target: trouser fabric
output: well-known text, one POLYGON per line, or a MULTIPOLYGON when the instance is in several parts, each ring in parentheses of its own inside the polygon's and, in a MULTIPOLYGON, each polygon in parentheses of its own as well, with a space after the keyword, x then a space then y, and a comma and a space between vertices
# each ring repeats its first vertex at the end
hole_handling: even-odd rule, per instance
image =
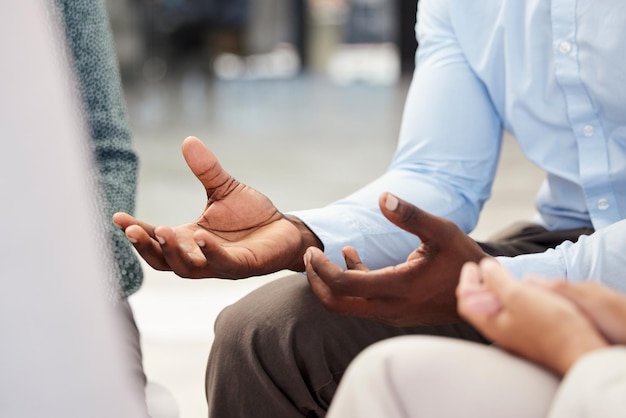
POLYGON ((383 341, 367 348, 351 363, 339 388, 328 413, 327 418, 359 418, 374 417, 397 418, 459 417, 470 418, 500 417, 513 418, 544 418, 560 380, 552 373, 492 346, 487 346, 459 340, 422 336, 407 336, 383 341))
POLYGON ((420 336, 406 336, 383 341, 367 348, 350 364, 328 412, 327 418, 365 418, 374 417, 397 418, 456 417, 473 418, 496 417, 519 418, 551 418, 626 417, 626 404, 622 401, 626 388, 626 348, 620 346, 598 350, 584 356, 575 364, 562 381, 550 371, 495 347, 447 338, 420 336))

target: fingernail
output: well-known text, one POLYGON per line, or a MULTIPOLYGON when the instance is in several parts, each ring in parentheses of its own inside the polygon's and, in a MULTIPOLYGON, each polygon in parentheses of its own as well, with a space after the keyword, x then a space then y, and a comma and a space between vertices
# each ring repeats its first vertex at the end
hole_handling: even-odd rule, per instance
POLYGON ((165 239, 163 237, 156 235, 155 235, 158 241, 161 245, 165 244, 165 239))
POLYGON ((399 203, 398 199, 394 196, 390 194, 388 194, 386 198, 385 205, 386 208, 391 211, 395 211, 398 207, 399 203))
POLYGON ((204 247, 206 244, 204 240, 197 240, 196 242, 199 247, 204 247))
POLYGON ((132 237, 127 237, 130 242, 134 244, 135 244, 139 241, 138 240, 132 237))
POLYGON ((311 257, 312 256, 310 251, 306 251, 303 260, 304 260, 305 268, 310 263, 311 257))

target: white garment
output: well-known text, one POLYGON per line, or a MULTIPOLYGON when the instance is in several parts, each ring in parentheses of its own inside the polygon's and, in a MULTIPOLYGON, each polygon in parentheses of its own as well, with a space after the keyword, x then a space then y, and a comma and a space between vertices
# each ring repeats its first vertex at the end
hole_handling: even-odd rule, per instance
POLYGON ((423 336, 407 336, 383 341, 368 348, 355 359, 344 376, 326 418, 436 418, 503 418, 559 418, 626 417, 626 348, 614 347, 591 353, 579 360, 562 383, 551 372, 497 348, 453 339, 423 336))
POLYGON ((21 418, 45 417, 56 418, 131 418, 148 416, 142 401, 141 387, 133 384, 128 372, 128 354, 123 350, 120 331, 109 302, 105 298, 105 262, 95 237, 100 236, 95 226, 92 190, 86 178, 88 157, 70 95, 69 71, 55 55, 59 48, 48 31, 43 2, 21 1, 0 2, 0 49, 2 53, 0 72, 0 185, 2 200, 0 207, 0 263, 3 277, 0 302, 0 417, 21 418))
POLYGON ((614 346, 610 348, 595 351, 584 356, 576 363, 564 378, 553 402, 549 418, 626 418, 626 346, 614 346))

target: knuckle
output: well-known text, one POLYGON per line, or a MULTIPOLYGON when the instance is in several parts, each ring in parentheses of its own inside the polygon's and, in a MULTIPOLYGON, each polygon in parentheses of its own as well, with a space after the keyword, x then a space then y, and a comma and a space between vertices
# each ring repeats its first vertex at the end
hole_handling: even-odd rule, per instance
POLYGON ((558 292, 560 292, 564 291, 568 289, 569 283, 564 281, 557 281, 552 283, 552 289, 558 292))
POLYGON ((440 233, 446 238, 454 238, 458 236, 461 232, 461 231, 455 223, 445 218, 441 218, 440 233))

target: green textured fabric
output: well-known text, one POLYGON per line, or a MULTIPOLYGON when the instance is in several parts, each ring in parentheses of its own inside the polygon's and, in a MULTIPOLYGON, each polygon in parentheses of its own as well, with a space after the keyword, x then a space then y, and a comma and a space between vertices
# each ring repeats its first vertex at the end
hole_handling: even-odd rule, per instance
POLYGON ((62 25, 65 29, 68 47, 67 51, 72 61, 77 86, 99 173, 98 177, 100 198, 99 205, 103 212, 103 218, 107 223, 107 229, 112 245, 112 255, 116 263, 116 270, 119 280, 121 296, 126 297, 135 292, 141 285, 143 277, 141 266, 130 244, 124 235, 111 221, 111 215, 119 210, 133 214, 135 201, 138 166, 138 159, 132 147, 131 134, 127 120, 120 79, 119 70, 106 8, 102 0, 55 0, 55 7, 62 25))

